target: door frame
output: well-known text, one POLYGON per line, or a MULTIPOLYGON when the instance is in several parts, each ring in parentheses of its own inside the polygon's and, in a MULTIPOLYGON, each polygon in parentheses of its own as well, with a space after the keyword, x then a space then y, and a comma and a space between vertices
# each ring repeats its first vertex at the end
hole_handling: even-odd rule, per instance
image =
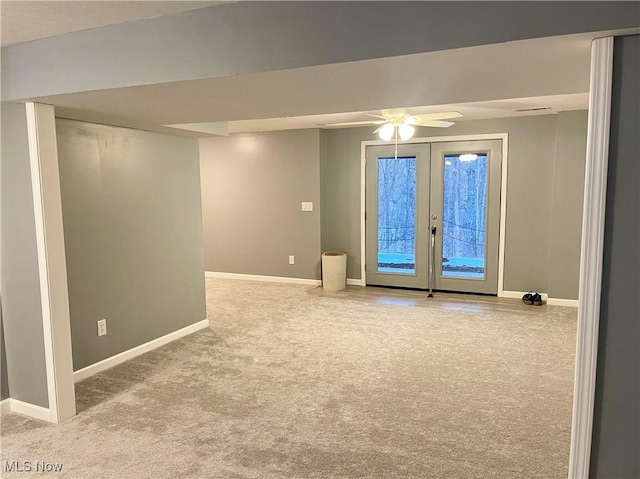
MULTIPOLYGON (((435 143, 482 140, 502 140, 502 154, 500 200, 499 243, 498 260, 498 278, 497 293, 498 297, 504 297, 504 260, 507 195, 508 146, 508 133, 495 133, 491 134, 480 134, 413 138, 409 140, 398 143, 403 145, 419 143, 435 143)), ((361 144, 361 197, 360 220, 361 252, 361 275, 360 286, 366 286, 366 273, 365 269, 366 259, 366 229, 365 220, 366 198, 366 147, 371 146, 389 145, 391 143, 381 140, 363 140, 361 144)))

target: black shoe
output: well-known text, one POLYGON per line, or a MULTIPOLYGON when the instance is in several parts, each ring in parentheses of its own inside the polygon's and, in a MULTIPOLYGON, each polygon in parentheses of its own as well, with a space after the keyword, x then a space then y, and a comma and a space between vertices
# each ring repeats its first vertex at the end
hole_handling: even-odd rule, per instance
POLYGON ((539 293, 535 293, 532 297, 531 299, 533 304, 537 306, 541 306, 542 304, 542 298, 540 294, 539 293))
POLYGON ((533 300, 534 296, 535 295, 531 293, 527 293, 522 297, 522 301, 526 304, 528 305, 532 305, 534 304, 533 300))

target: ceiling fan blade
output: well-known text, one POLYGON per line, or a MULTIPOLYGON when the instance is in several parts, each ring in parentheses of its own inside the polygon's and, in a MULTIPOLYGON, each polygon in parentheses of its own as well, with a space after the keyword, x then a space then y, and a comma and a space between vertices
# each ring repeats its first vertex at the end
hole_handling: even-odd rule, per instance
POLYGON ((365 121, 349 122, 337 123, 333 123, 322 125, 325 127, 346 127, 365 126, 376 125, 386 123, 386 120, 379 120, 375 121, 371 120, 365 121))
POLYGON ((428 127, 434 127, 445 128, 454 125, 454 123, 453 122, 443 121, 429 120, 431 121, 418 121, 413 125, 428 127))
MULTIPOLYGON (((460 112, 442 112, 440 113, 423 114, 417 115, 413 115, 409 117, 410 121, 414 119, 418 122, 422 121, 439 120, 445 120, 450 119, 459 118, 463 116, 460 112)), ((416 122, 412 124, 417 124, 416 122)))

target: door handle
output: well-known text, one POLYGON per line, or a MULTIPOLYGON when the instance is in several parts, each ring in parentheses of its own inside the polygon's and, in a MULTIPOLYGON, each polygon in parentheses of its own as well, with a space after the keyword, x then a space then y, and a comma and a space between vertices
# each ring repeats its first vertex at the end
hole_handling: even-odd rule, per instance
POLYGON ((428 297, 433 299, 433 286, 435 282, 435 242, 437 229, 437 225, 431 225, 431 236, 430 247, 431 253, 429 273, 429 292, 428 297))

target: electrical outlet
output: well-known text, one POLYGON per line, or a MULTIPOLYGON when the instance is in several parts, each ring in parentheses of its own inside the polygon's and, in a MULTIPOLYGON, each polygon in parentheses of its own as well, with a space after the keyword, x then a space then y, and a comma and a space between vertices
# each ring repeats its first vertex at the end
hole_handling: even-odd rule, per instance
POLYGON ((106 318, 101 320, 97 321, 97 332, 98 336, 103 336, 107 334, 106 318))
POLYGON ((289 258, 289 264, 291 265, 295 264, 295 259, 293 255, 290 255, 289 258))

